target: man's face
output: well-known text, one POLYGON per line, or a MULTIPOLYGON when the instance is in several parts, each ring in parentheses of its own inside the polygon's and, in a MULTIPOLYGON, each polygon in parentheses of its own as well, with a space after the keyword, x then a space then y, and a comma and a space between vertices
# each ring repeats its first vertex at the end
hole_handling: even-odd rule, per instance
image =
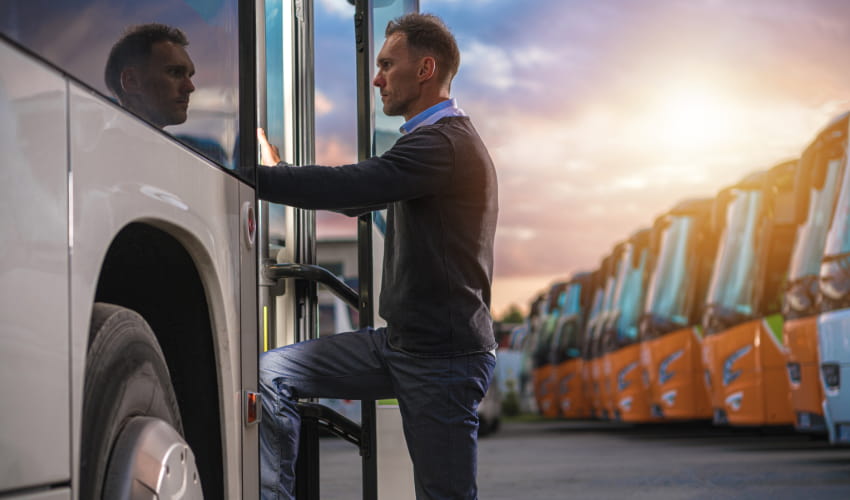
POLYGON ((133 85, 125 89, 128 96, 128 107, 161 128, 170 125, 180 124, 186 121, 190 95, 195 89, 191 79, 195 72, 194 64, 183 46, 168 41, 154 43, 148 62, 128 69, 135 72, 133 85))
POLYGON ((420 95, 420 85, 417 77, 418 69, 417 61, 412 58, 407 44, 406 35, 399 33, 393 33, 385 42, 377 57, 377 63, 378 71, 372 83, 380 89, 384 113, 389 116, 403 116, 407 119, 413 118, 409 115, 413 110, 413 106, 420 95))

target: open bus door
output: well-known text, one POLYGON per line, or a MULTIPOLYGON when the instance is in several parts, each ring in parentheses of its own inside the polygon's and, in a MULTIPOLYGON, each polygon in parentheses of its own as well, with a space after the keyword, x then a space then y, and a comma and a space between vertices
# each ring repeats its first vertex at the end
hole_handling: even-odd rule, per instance
POLYGON ((640 364, 640 346, 638 342, 639 319, 643 306, 647 281, 654 259, 650 252, 650 240, 651 230, 643 229, 632 235, 626 242, 620 255, 619 276, 611 316, 602 335, 602 341, 609 394, 608 404, 613 418, 619 421, 634 422, 644 422, 653 420, 640 364))
POLYGON ((784 325, 783 330, 784 343, 788 353, 787 365, 792 406, 795 414, 795 428, 800 431, 815 432, 826 432, 822 404, 824 397, 819 378, 819 361, 817 335, 817 318, 820 311, 821 299, 818 284, 818 274, 828 229, 840 185, 838 181, 844 164, 847 145, 848 120, 849 114, 844 114, 834 120, 818 134, 802 155, 795 185, 798 192, 796 204, 798 220, 802 223, 798 230, 791 261, 788 282, 784 295, 783 308, 784 325))
POLYGON ((729 423, 735 425, 791 425, 794 419, 790 404, 785 352, 782 343, 781 288, 786 277, 796 229, 793 204, 795 174, 799 163, 795 160, 777 165, 768 171, 753 173, 731 188, 725 227, 720 243, 706 303, 703 325, 706 335, 703 344, 703 358, 708 374, 709 389, 712 393, 714 420, 716 424, 729 423))
MULTIPOLYGON (((329 271, 315 265, 315 217, 313 212, 261 202, 259 206, 260 316, 263 351, 318 336, 317 311, 317 284, 321 283, 359 313, 359 327, 380 326, 383 322, 377 312, 383 255, 384 219, 380 212, 360 216, 357 227, 358 265, 358 290, 354 290, 329 271)), ((271 142, 281 144, 282 159, 298 164, 313 163, 313 63, 312 2, 282 2, 285 9, 295 9, 295 18, 279 17, 281 5, 266 2, 258 37, 259 60, 265 62, 266 80, 258 82, 258 126, 265 128, 271 142), (295 53, 296 65, 287 67, 281 53, 295 53), (281 75, 296 75, 287 85, 281 75)), ((379 413, 375 401, 362 401, 359 425, 315 402, 304 402, 301 406, 303 421, 297 473, 296 495, 300 499, 319 499, 318 440, 320 428, 344 438, 359 447, 362 458, 362 495, 364 499, 413 498, 412 468, 401 431, 399 408, 391 401, 383 403, 379 413)), ((385 116, 376 104, 376 91, 372 85, 375 55, 383 42, 387 22, 405 13, 418 11, 418 0, 356 0, 354 13, 358 108, 358 155, 360 160, 383 153, 398 138, 399 119, 385 116)))
POLYGON ((660 418, 681 419, 711 419, 711 407, 705 382, 702 360, 702 334, 699 323, 716 252, 716 228, 711 226, 715 199, 689 199, 681 202, 657 219, 654 226, 653 243, 657 259, 647 291, 647 297, 640 325, 641 355, 653 415, 660 418))

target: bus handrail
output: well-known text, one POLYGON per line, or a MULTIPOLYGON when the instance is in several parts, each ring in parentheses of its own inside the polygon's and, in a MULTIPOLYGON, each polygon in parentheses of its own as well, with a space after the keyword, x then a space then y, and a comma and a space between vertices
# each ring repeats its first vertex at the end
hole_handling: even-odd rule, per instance
POLYGON ((295 263, 269 263, 264 266, 263 275, 267 278, 275 281, 285 278, 301 279, 320 283, 328 287, 332 293, 341 299, 354 309, 359 309, 359 304, 360 298, 357 292, 339 278, 325 268, 315 265, 295 263))

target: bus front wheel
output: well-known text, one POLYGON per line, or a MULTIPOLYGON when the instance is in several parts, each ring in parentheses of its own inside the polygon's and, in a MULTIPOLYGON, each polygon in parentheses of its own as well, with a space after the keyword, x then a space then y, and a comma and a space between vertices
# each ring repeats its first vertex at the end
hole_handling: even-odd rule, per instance
POLYGON ((155 336, 143 318, 132 310, 110 304, 96 303, 93 309, 85 374, 80 469, 80 498, 93 499, 172 498, 202 498, 200 480, 192 451, 183 438, 180 414, 164 357, 155 336))

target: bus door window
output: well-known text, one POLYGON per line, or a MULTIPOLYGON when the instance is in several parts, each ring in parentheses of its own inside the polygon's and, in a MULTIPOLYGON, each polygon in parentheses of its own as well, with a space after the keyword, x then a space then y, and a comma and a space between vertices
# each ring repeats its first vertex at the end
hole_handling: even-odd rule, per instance
POLYGON ((70 0, 62 2, 43 0, 6 0, 0 4, 0 33, 66 71, 73 77, 220 165, 233 170, 236 164, 239 118, 238 102, 239 42, 237 0, 210 2, 159 0, 140 2, 128 0, 70 0), (178 29, 188 43, 155 42, 148 57, 139 58, 138 53, 130 60, 119 54, 113 60, 111 76, 107 76, 107 63, 114 46, 129 31, 152 22, 178 29))

